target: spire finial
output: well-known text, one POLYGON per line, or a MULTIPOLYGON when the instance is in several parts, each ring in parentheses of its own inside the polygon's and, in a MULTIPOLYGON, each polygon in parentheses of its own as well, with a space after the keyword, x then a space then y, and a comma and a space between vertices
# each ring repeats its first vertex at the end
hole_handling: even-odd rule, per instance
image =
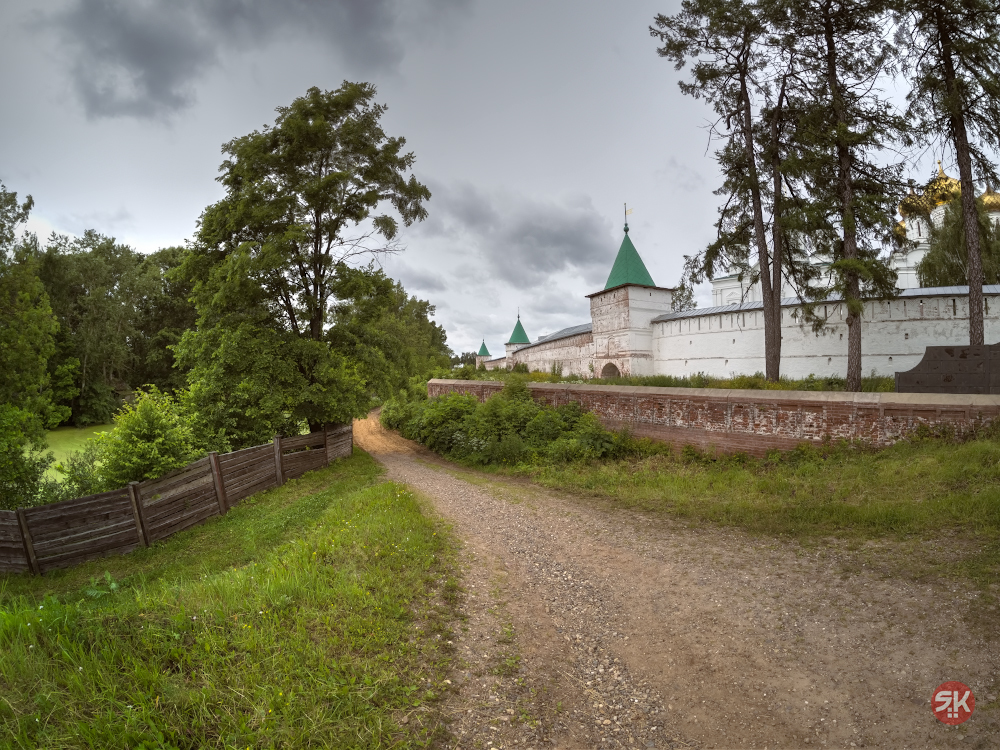
POLYGON ((937 162, 939 169, 939 176, 944 177, 945 175, 942 165, 942 163, 940 159, 938 159, 937 162))
POLYGON ((627 208, 627 203, 624 204, 624 208, 625 219, 624 232, 628 235, 629 227, 627 221, 627 216, 633 211, 627 208))

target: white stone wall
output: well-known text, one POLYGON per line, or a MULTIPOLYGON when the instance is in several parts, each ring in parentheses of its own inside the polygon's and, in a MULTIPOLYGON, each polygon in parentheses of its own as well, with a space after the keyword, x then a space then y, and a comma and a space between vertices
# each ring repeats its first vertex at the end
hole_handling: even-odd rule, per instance
MULTIPOLYGON (((927 346, 964 345, 968 344, 968 304, 966 295, 928 295, 883 302, 866 302, 862 333, 862 373, 892 376, 895 372, 911 369, 920 361, 927 346)), ((694 316, 653 324, 653 365, 656 374, 683 376, 701 372, 718 377, 764 372, 763 313, 758 310, 748 312, 694 316)), ((840 302, 818 307, 827 318, 827 325, 818 333, 800 322, 797 306, 782 308, 781 374, 793 378, 832 375, 846 377, 847 353, 845 310, 840 302)), ((986 295, 985 339, 988 344, 1000 341, 1000 296, 986 295)))
POLYGON ((594 346, 592 333, 581 333, 552 341, 548 341, 538 344, 522 346, 508 359, 512 364, 525 363, 530 371, 550 372, 554 363, 562 368, 562 375, 588 378, 593 376, 590 367, 594 357, 594 346))

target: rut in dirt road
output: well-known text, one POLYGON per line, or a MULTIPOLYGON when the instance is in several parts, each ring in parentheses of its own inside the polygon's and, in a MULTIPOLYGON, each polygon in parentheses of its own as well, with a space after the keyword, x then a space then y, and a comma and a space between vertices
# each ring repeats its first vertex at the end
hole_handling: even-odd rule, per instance
POLYGON ((598 507, 537 489, 464 473, 368 420, 356 422, 356 441, 386 466, 389 479, 405 483, 430 499, 436 512, 452 523, 468 554, 465 577, 467 630, 457 636, 458 665, 444 709, 451 717, 452 748, 552 747, 945 747, 964 737, 963 746, 992 747, 1000 738, 993 710, 997 653, 970 633, 958 615, 969 591, 843 573, 837 559, 719 529, 691 529, 633 512, 598 507), (958 730, 935 721, 929 704, 933 687, 952 678, 972 686, 980 709, 958 730))

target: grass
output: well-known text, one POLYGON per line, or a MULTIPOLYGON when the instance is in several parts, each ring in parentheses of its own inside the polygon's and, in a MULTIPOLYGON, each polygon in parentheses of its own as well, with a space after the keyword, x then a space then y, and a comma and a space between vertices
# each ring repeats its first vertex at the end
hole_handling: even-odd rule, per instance
POLYGON ((448 535, 422 514, 416 498, 400 485, 379 481, 380 469, 365 453, 246 500, 227 515, 132 555, 108 558, 37 578, 18 576, 0 578, 0 737, 15 748, 128 748, 413 747, 432 742, 441 730, 425 704, 435 698, 451 656, 446 641, 454 611, 453 549, 448 535))
POLYGON ((63 461, 72 453, 83 448, 87 441, 102 431, 109 431, 114 427, 113 423, 80 428, 72 427, 60 427, 48 432, 46 436, 49 451, 53 453, 55 461, 46 472, 46 476, 51 479, 60 479, 62 475, 55 469, 55 465, 63 461))

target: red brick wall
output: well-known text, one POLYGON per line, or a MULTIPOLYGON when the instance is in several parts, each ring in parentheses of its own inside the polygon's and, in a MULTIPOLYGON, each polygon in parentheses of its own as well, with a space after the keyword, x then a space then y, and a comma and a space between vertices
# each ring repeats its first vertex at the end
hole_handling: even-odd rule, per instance
MULTIPOLYGON (((610 428, 628 427, 634 434, 678 445, 692 445, 699 448, 762 455, 771 449, 788 450, 803 442, 817 442, 827 439, 859 440, 879 446, 889 445, 917 429, 920 424, 948 426, 960 433, 1000 416, 1000 396, 924 394, 814 392, 669 388, 530 383, 531 393, 537 402, 557 405, 577 401, 610 428)), ((503 388, 499 381, 432 380, 428 384, 428 395, 432 397, 451 392, 469 393, 482 401, 503 388)))

